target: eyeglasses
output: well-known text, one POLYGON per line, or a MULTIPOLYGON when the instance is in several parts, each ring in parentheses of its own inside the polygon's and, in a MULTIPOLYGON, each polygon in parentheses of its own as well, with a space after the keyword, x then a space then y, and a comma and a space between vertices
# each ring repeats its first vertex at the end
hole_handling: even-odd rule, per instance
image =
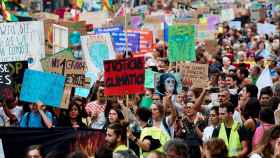
POLYGON ((166 83, 170 83, 175 84, 175 80, 166 80, 166 83))
POLYGON ((220 95, 219 93, 218 97, 226 97, 226 95, 220 95))

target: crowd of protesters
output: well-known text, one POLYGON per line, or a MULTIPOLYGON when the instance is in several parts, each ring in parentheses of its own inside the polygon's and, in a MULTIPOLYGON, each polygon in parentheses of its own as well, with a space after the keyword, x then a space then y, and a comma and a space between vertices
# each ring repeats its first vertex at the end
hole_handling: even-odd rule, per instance
MULTIPOLYGON (((207 88, 194 88, 191 83, 183 86, 182 91, 177 92, 177 82, 175 78, 167 76, 158 82, 162 92, 154 89, 146 89, 146 93, 142 95, 134 95, 127 98, 123 96, 108 99, 104 94, 104 87, 103 74, 98 74, 98 78, 91 88, 89 96, 85 98, 75 96, 71 98, 68 111, 45 106, 40 102, 23 106, 19 100, 19 96, 12 93, 6 98, 1 100, 0 113, 1 125, 8 127, 39 128, 48 128, 67 127, 100 129, 106 133, 106 144, 95 154, 95 158, 201 158, 225 158, 229 157, 246 158, 280 158, 280 36, 279 32, 280 20, 279 11, 274 13, 273 18, 268 18, 263 20, 278 26, 278 33, 262 35, 257 33, 256 23, 250 21, 249 11, 244 8, 236 18, 242 22, 242 29, 230 28, 227 22, 221 23, 217 26, 216 39, 218 43, 217 52, 208 52, 204 42, 196 42, 196 62, 202 64, 209 64, 209 83, 207 88), (265 70, 269 70, 273 84, 260 89, 257 85, 258 79, 265 70), (151 107, 143 106, 143 98, 152 100, 151 107)), ((168 45, 163 41, 157 40, 155 50, 146 60, 146 68, 150 68, 154 71, 168 74, 178 71, 176 66, 169 62, 167 57, 168 51, 168 45)), ((39 158, 44 157, 41 153, 41 146, 36 145, 28 148, 26 158, 34 157, 39 158)), ((150 10, 167 9, 172 6, 170 1, 155 1, 150 10)), ((69 157, 89 157, 81 152, 70 153, 69 157)), ((50 154, 45 157, 52 157, 50 154)))

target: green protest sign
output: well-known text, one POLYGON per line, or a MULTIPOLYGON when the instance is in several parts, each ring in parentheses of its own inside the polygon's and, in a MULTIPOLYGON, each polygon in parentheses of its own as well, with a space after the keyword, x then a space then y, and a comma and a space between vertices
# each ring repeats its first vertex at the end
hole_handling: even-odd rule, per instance
POLYGON ((170 62, 183 61, 193 61, 196 59, 195 48, 195 34, 196 34, 194 25, 172 25, 174 26, 169 26, 168 35, 168 43, 169 49, 168 47, 169 52, 168 54, 168 58, 170 62))
POLYGON ((150 69, 146 69, 145 72, 145 85, 144 83, 145 88, 154 88, 154 79, 156 72, 154 72, 150 69))

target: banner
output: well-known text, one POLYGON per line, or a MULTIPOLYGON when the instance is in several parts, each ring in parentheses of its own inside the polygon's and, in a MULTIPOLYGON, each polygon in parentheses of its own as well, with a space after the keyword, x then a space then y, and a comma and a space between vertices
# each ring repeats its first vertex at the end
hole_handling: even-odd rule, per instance
POLYGON ((45 56, 44 39, 44 30, 43 23, 39 21, 31 21, 29 22, 22 22, 4 23, 0 23, 0 62, 21 61, 28 60, 29 68, 41 70, 42 68, 39 60, 45 56))
POLYGON ((72 152, 72 151, 81 150, 86 153, 89 157, 93 157, 97 150, 105 144, 105 135, 102 131, 90 129, 85 129, 63 128, 53 128, 49 129, 45 128, 16 128, 0 127, 0 137, 2 140, 5 156, 7 158, 20 158, 24 157, 25 151, 28 146, 39 144, 43 146, 43 154, 45 155, 50 152, 57 152, 65 156, 61 156, 66 158, 66 155, 72 152))
POLYGON ((61 102, 64 89, 65 76, 55 74, 37 71, 26 69, 28 70, 25 70, 22 87, 20 95, 20 100, 23 101, 34 103, 40 101, 45 105, 53 106, 56 107, 60 107, 61 102))
POLYGON ((44 71, 57 73, 58 74, 64 75, 66 78, 65 84, 68 86, 73 87, 89 87, 89 82, 87 78, 85 77, 85 73, 87 69, 86 64, 83 60, 77 60, 73 57, 73 53, 71 49, 66 49, 50 57, 45 58, 41 60, 41 62, 43 66, 44 71))
POLYGON ((182 79, 184 85, 186 85, 191 82, 192 83, 192 87, 199 88, 204 88, 208 86, 208 64, 204 64, 188 63, 183 63, 180 68, 181 71, 180 72, 182 79))
POLYGON ((109 34, 104 34, 100 35, 93 35, 83 36, 82 39, 82 48, 88 69, 90 72, 98 74, 96 73, 103 71, 104 71, 104 66, 103 64, 104 60, 114 59, 115 57, 115 51, 114 51, 111 38, 109 34))
POLYGON ((17 94, 19 94, 21 87, 21 86, 23 79, 25 69, 29 68, 28 67, 28 65, 27 61, 18 61, 16 62, 8 62, 0 63, 0 96, 5 96, 5 94, 4 93, 8 91, 13 92, 17 94))
POLYGON ((105 71, 104 75, 105 87, 104 92, 105 96, 122 96, 128 94, 137 94, 144 93, 145 71, 145 65, 144 58, 142 57, 138 57, 136 58, 132 58, 117 60, 108 60, 104 61, 104 67, 105 71))
POLYGON ((196 34, 194 25, 172 25, 174 26, 169 26, 168 33, 168 44, 169 48, 168 49, 169 51, 168 58, 170 62, 183 61, 193 61, 196 59, 195 46, 195 38, 196 34))
MULTIPOLYGON (((117 53, 120 53, 125 52, 126 48, 126 37, 125 32, 114 32, 110 35, 112 35, 112 37, 114 48, 117 53)), ((128 44, 128 51, 134 52, 138 52, 140 49, 140 33, 129 33, 127 34, 128 44)))

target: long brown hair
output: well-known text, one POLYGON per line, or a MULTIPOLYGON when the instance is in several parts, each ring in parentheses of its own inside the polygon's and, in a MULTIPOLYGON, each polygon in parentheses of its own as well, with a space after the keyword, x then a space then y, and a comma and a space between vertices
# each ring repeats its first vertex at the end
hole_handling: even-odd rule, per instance
POLYGON ((227 146, 226 145, 222 139, 214 138, 212 139, 211 139, 204 144, 204 146, 209 152, 211 156, 211 158, 227 158, 228 152, 227 146))
POLYGON ((258 144, 256 148, 252 153, 252 154, 255 153, 262 155, 266 158, 270 158, 273 154, 273 152, 274 152, 272 147, 270 143, 271 140, 274 140, 280 137, 280 125, 278 125, 274 126, 274 127, 270 129, 265 132, 262 138, 262 141, 258 144))

